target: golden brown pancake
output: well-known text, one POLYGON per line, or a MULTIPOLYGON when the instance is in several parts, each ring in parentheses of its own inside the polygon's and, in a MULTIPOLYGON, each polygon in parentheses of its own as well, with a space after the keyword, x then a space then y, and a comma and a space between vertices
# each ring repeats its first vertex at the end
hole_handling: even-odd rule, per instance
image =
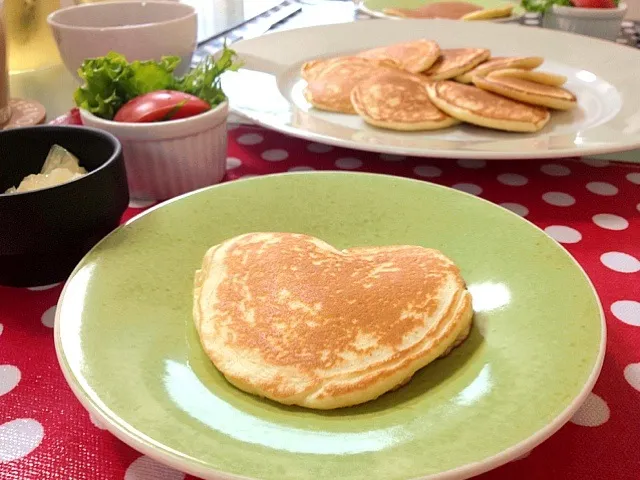
POLYGON ((486 60, 490 57, 490 50, 479 48, 457 48, 455 49, 447 49, 441 50, 441 55, 431 68, 424 72, 424 75, 431 80, 444 80, 454 78, 467 72, 486 60))
POLYGON ((386 59, 381 60, 356 57, 346 57, 339 59, 329 60, 322 64, 311 65, 304 73, 309 79, 303 94, 307 101, 316 108, 327 111, 342 113, 354 114, 355 112, 351 103, 350 96, 352 89, 362 80, 371 76, 374 72, 395 66, 395 63, 386 59))
POLYGON ((398 70, 391 70, 375 75, 361 82, 351 91, 351 102, 356 112, 368 123, 375 126, 392 130, 409 131, 432 130, 449 127, 460 122, 435 107, 429 98, 426 89, 427 80, 422 76, 398 70))
POLYGON ((490 9, 484 9, 468 13, 461 18, 461 20, 466 21, 478 21, 495 19, 499 18, 503 18, 511 16, 515 5, 513 4, 506 4, 503 6, 490 9))
POLYGON ((455 77, 456 81, 463 83, 472 84, 472 75, 479 75, 483 76, 497 70, 501 70, 510 68, 514 68, 526 70, 531 70, 541 65, 545 60, 541 57, 493 57, 482 63, 473 69, 459 76, 455 77))
POLYGON ((427 87, 430 99, 439 108, 453 117, 465 122, 498 130, 518 132, 536 132, 542 129, 550 119, 550 114, 547 109, 518 102, 475 87, 452 81, 440 81, 431 83, 427 87))
POLYGON ((384 60, 385 59, 394 61, 404 70, 414 73, 418 73, 426 70, 433 65, 440 55, 440 49, 437 43, 431 40, 421 39, 412 41, 399 43, 367 50, 358 54, 359 57, 384 60))
POLYGON ((524 70, 520 68, 508 68, 504 69, 501 69, 491 72, 494 76, 509 77, 514 77, 546 85, 559 87, 565 84, 567 80, 566 76, 548 72, 524 70))
POLYGON ((288 233, 251 233, 230 239, 209 250, 195 278, 194 299, 194 319, 204 351, 228 381, 242 390, 283 403, 319 409, 330 409, 359 404, 373 399, 407 382, 415 372, 443 354, 468 335, 472 319, 471 298, 457 267, 439 251, 415 246, 374 247, 339 250, 314 237, 288 233))
POLYGON ((436 18, 457 20, 468 14, 482 9, 483 8, 472 3, 462 1, 454 2, 445 1, 427 4, 414 9, 404 8, 383 8, 383 14, 405 18, 411 18, 434 19, 436 18))
POLYGON ((526 103, 550 108, 558 110, 566 110, 574 108, 577 104, 577 100, 574 94, 562 87, 547 85, 511 76, 493 75, 500 71, 489 74, 487 77, 474 76, 473 80, 475 85, 484 90, 495 93, 508 98, 526 103))

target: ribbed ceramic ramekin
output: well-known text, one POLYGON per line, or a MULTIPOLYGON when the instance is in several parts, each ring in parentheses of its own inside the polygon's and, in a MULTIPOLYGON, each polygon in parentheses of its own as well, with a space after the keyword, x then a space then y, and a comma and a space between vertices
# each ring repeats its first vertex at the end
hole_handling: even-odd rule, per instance
POLYGON ((222 180, 226 168, 228 104, 226 101, 214 109, 197 116, 172 121, 153 123, 124 123, 105 120, 81 109, 80 113, 84 125, 104 130, 116 136, 122 144, 131 199, 164 200, 200 188, 218 183, 222 180))
POLYGON ((620 33, 621 23, 627 11, 627 7, 626 3, 621 2, 617 8, 605 9, 607 8, 585 8, 569 7, 553 5, 542 17, 542 27, 585 35, 611 41, 615 41, 618 37, 620 33))

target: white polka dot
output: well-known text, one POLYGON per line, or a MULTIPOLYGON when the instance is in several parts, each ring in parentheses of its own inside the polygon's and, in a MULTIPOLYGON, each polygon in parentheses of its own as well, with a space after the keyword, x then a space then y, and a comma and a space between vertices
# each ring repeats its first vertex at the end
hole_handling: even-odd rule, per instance
POLYGON ((570 174, 571 170, 567 167, 563 165, 557 164, 544 164, 540 170, 544 173, 551 176, 566 176, 570 174))
POLYGON ((312 167, 308 166, 296 166, 288 169, 289 172, 297 172, 312 171, 316 170, 312 167))
POLYGON ((322 153, 327 153, 333 150, 335 148, 333 147, 328 145, 316 143, 309 143, 306 148, 309 152, 321 154, 322 153))
POLYGON ((0 336, 3 332, 4 328, 3 324, 0 324, 0 336))
POLYGON ((43 313, 41 317, 41 321, 44 326, 51 328, 53 328, 55 323, 56 306, 52 306, 43 313))
POLYGON ((132 208, 146 208, 156 203, 155 200, 149 199, 131 199, 129 203, 129 207, 132 208))
POLYGON ((38 286, 28 287, 28 290, 35 291, 41 291, 48 290, 54 288, 59 285, 61 284, 59 283, 55 283, 53 284, 38 286))
POLYGON ((237 168, 241 166, 243 162, 239 159, 235 157, 227 157, 226 162, 226 169, 229 170, 237 168))
POLYGON ((256 145, 262 142, 264 139, 262 135, 255 133, 251 133, 247 134, 243 134, 237 138, 237 142, 242 145, 256 145))
POLYGON ((469 183, 460 183, 452 185, 452 188, 474 195, 480 195, 483 191, 481 187, 477 185, 469 183))
POLYGON ((627 382, 636 390, 640 391, 640 363, 633 364, 628 364, 624 371, 624 376, 627 382))
POLYGON ((608 166, 610 162, 607 160, 592 158, 583 158, 581 163, 595 167, 604 167, 608 166))
POLYGON ((106 428, 103 424, 102 421, 97 418, 94 414, 90 412, 89 415, 90 420, 93 425, 97 428, 101 430, 106 430, 106 428))
POLYGON ((383 154, 385 153, 381 154, 380 155, 380 159, 384 161, 390 162, 394 162, 401 161, 407 158, 403 155, 387 154, 383 154))
POLYGON ((610 214, 597 214, 592 217, 593 222, 600 227, 605 229, 612 230, 623 230, 629 227, 629 222, 624 218, 616 215, 610 214))
POLYGON ((142 456, 135 460, 127 469, 124 476, 124 480, 183 480, 187 476, 183 473, 159 463, 147 456, 142 456))
POLYGON ((505 203, 501 203, 500 205, 505 208, 523 217, 525 217, 529 212, 528 208, 520 204, 516 203, 511 203, 507 202, 505 203))
POLYGON ((0 425, 0 462, 8 462, 22 458, 29 454, 39 446, 44 436, 44 430, 41 424, 37 421, 33 419, 16 419, 0 425))
POLYGON ((575 198, 568 194, 561 192, 546 192, 542 197, 545 202, 555 206, 570 206, 576 203, 575 198))
POLYGON ((636 206, 636 208, 640 213, 640 204, 639 202, 636 206))
POLYGON ((480 169, 485 167, 486 165, 486 161, 484 160, 466 159, 461 159, 457 161, 457 165, 463 168, 472 169, 480 169))
POLYGON ((611 306, 611 311, 617 319, 629 325, 636 326, 640 326, 640 302, 629 300, 620 300, 615 302, 611 306))
POLYGON ((528 179, 522 175, 510 173, 507 173, 498 175, 497 180, 501 183, 505 185, 512 186, 522 186, 528 184, 528 179))
POLYGON ((586 187, 588 190, 595 194, 606 196, 610 196, 618 194, 618 188, 613 185, 609 183, 603 182, 591 182, 586 185, 586 187))
POLYGON ((571 422, 579 426, 592 427, 600 426, 607 422, 610 416, 610 410, 606 402, 596 394, 590 393, 583 405, 578 410, 571 419, 571 422))
POLYGON ((635 184, 640 185, 640 172, 633 172, 626 175, 627 180, 635 184))
POLYGON ((344 157, 336 160, 335 164, 338 168, 347 169, 356 169, 362 167, 362 161, 357 158, 348 157, 344 157))
POLYGON ((413 169, 413 173, 421 177, 425 177, 429 178, 438 177, 442 175, 442 169, 429 165, 420 165, 413 169))
POLYGON ((570 244, 579 242, 583 238, 580 232, 570 227, 557 225, 553 225, 547 227, 544 229, 546 233, 557 241, 561 243, 568 243, 570 244))
POLYGON ((274 162, 278 162, 287 159, 289 155, 287 151, 282 149, 270 149, 265 151, 261 153, 261 158, 267 161, 274 162))
POLYGON ((640 271, 640 261, 631 255, 620 252, 608 252, 601 255, 600 260, 604 265, 612 270, 623 273, 634 273, 640 271))
POLYGON ((11 365, 0 365, 0 396, 4 395, 14 389, 18 384, 21 378, 21 373, 19 369, 15 366, 11 365))

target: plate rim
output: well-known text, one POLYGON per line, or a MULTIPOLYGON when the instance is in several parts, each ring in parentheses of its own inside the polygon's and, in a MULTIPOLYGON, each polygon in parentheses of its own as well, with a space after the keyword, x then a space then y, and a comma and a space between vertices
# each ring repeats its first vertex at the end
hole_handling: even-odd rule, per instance
MULTIPOLYGON (((308 128, 295 126, 282 120, 277 121, 261 118, 260 112, 247 111, 237 107, 233 98, 229 97, 230 109, 234 114, 266 129, 309 141, 326 144, 342 148, 368 152, 403 155, 422 158, 472 159, 495 160, 526 160, 567 158, 619 153, 640 148, 640 132, 626 136, 618 135, 612 140, 600 140, 588 145, 539 150, 520 148, 509 150, 444 149, 440 150, 416 147, 395 146, 386 144, 366 143, 356 140, 327 135, 308 128)), ((434 25, 440 24, 449 27, 457 28, 461 25, 482 25, 489 28, 519 29, 542 32, 543 28, 533 28, 510 22, 461 22, 456 20, 438 19, 391 19, 387 18, 382 20, 390 24, 401 22, 417 24, 428 22, 434 25)), ((263 41, 268 38, 283 35, 308 35, 310 30, 318 31, 353 27, 367 22, 367 19, 358 21, 345 22, 296 28, 270 32, 260 37, 240 40, 234 45, 235 49, 244 45, 263 41)), ((622 48, 626 46, 605 40, 563 31, 544 29, 544 33, 557 37, 558 41, 571 38, 577 38, 609 48, 622 48)), ((522 139, 541 139, 563 137, 569 135, 575 135, 595 129, 604 127, 622 113, 618 112, 614 117, 601 124, 571 133, 545 134, 522 139)), ((621 96, 629 90, 620 91, 617 85, 612 83, 621 96)), ((291 104, 288 98, 283 100, 291 104)), ((428 31, 428 24, 423 26, 428 31)), ((289 68, 293 64, 285 64, 289 68)))
MULTIPOLYGON (((61 342, 60 328, 62 308, 56 308, 54 328, 54 343, 57 360, 66 382, 81 405, 92 415, 112 434, 121 441, 137 451, 163 464, 185 473, 209 480, 260 480, 256 477, 249 477, 227 473, 208 467, 207 463, 195 458, 189 458, 183 453, 162 445, 138 430, 125 428, 126 422, 120 423, 109 415, 110 410, 100 399, 81 388, 83 382, 74 375, 66 359, 61 342)), ((506 464, 529 452, 549 438, 567 423, 584 402, 591 392, 601 373, 606 351, 607 335, 606 319, 601 300, 593 283, 583 268, 577 261, 563 246, 559 244, 562 254, 568 257, 586 281, 596 302, 600 319, 600 343, 593 367, 580 391, 562 411, 544 426, 520 442, 478 462, 470 463, 451 469, 424 476, 414 477, 406 480, 463 480, 489 471, 506 464)), ((425 183, 437 189, 451 190, 463 197, 469 197, 506 212, 517 220, 525 223, 542 233, 551 242, 557 242, 541 228, 525 218, 505 208, 486 199, 442 185, 422 180, 385 174, 356 172, 323 171, 319 172, 286 172, 249 178, 239 181, 246 182, 254 182, 270 177, 322 175, 329 176, 347 176, 360 175, 391 178, 412 183, 425 183)), ((108 234, 87 253, 69 276, 61 292, 56 307, 60 306, 64 300, 69 281, 83 266, 85 259, 104 242, 113 235, 144 216, 173 203, 232 182, 226 182, 201 188, 178 196, 160 203, 134 216, 108 234)))

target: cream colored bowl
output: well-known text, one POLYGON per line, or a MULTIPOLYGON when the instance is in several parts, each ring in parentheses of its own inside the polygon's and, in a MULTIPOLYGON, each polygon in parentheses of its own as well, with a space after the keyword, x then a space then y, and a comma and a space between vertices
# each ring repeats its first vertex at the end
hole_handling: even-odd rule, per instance
POLYGON ((189 118, 157 123, 127 123, 104 120, 84 110, 80 110, 82 120, 84 125, 104 130, 116 136, 122 145, 131 199, 164 200, 175 196, 220 182, 224 176, 226 169, 228 103, 226 101, 215 108, 203 114, 189 118))
POLYGON ((163 56, 174 55, 179 56, 182 60, 175 74, 181 75, 189 69, 192 56, 197 44, 197 17, 195 9, 188 5, 176 2, 158 1, 123 1, 76 5, 56 11, 50 15, 47 20, 51 28, 63 61, 68 70, 79 79, 77 71, 85 59, 103 56, 110 51, 115 51, 124 55, 129 61, 154 59, 158 60, 163 56))

